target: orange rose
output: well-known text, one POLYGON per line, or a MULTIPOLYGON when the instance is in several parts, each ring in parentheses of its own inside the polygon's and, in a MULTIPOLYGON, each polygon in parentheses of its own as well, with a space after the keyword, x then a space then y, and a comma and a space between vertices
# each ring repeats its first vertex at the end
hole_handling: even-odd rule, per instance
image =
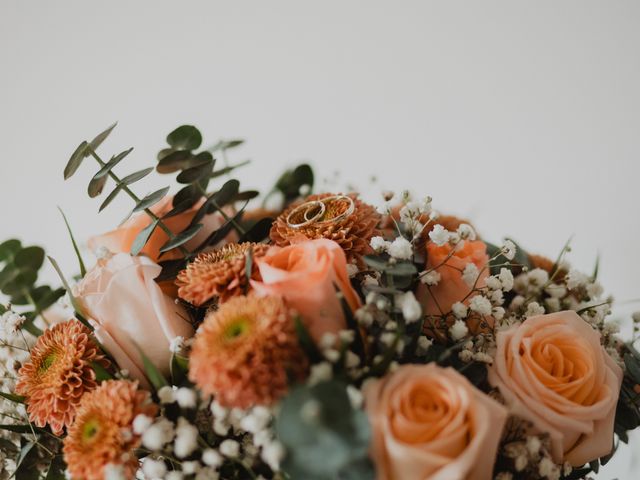
POLYGON ((372 457, 376 467, 378 480, 448 480, 453 479, 482 480, 491 478, 502 430, 507 418, 507 409, 474 387, 460 374, 453 369, 440 367, 431 363, 426 365, 405 365, 382 379, 366 383, 364 389, 365 405, 373 430, 372 457))
POLYGON ((489 382, 500 390, 513 414, 531 422, 538 432, 548 433, 551 437, 553 458, 558 462, 567 461, 574 466, 579 466, 610 453, 613 441, 614 418, 622 379, 622 371, 600 345, 600 335, 572 310, 529 318, 520 325, 497 334, 497 351, 494 363, 489 372, 489 382))
POLYGON ((423 307, 423 311, 428 315, 445 315, 450 312, 453 304, 463 300, 468 296, 472 289, 463 279, 462 273, 468 264, 474 264, 480 273, 476 286, 478 288, 485 286, 486 279, 489 275, 488 269, 483 270, 489 260, 484 242, 467 240, 454 247, 448 244, 438 246, 432 242, 427 243, 427 261, 426 266, 427 270, 435 268, 441 278, 437 285, 429 286, 422 284, 418 287, 417 296, 423 307), (455 248, 454 254, 450 252, 455 248))
POLYGON ((336 293, 335 286, 339 288, 352 311, 361 305, 358 295, 352 287, 347 274, 345 253, 336 242, 325 239, 303 241, 283 248, 272 247, 265 256, 255 260, 263 281, 251 281, 252 286, 258 295, 275 295, 283 297, 288 305, 297 311, 302 317, 303 322, 316 342, 320 341, 324 333, 336 333, 346 328, 346 322, 342 307, 336 293))
POLYGON ((171 355, 170 342, 177 336, 188 338, 193 335, 193 329, 184 310, 161 291, 154 279, 159 275, 161 268, 146 257, 133 257, 128 254, 118 254, 106 261, 100 261, 74 289, 74 294, 79 300, 84 310, 95 329, 95 335, 117 362, 120 368, 128 370, 132 378, 140 381, 145 387, 149 386, 144 373, 144 367, 138 346, 158 369, 165 374, 169 373, 171 355))
MULTIPOLYGON (((107 248, 111 253, 129 253, 134 241, 140 232, 152 223, 150 218, 146 213, 142 212, 134 215, 116 229, 107 233, 90 238, 88 242, 89 248, 94 251, 101 247, 107 248)), ((210 233, 223 225, 225 219, 217 212, 203 218, 202 222, 204 226, 197 235, 186 244, 186 248, 194 248, 204 241, 210 233)), ((177 215, 163 220, 164 224, 176 235, 188 226, 205 199, 203 198, 190 209, 177 215)), ((168 236, 161 228, 157 227, 140 253, 147 256, 154 261, 158 261, 161 247, 168 241, 168 236)), ((159 217, 166 215, 173 207, 173 197, 167 196, 151 207, 151 211, 159 217)), ((163 254, 162 260, 176 259, 183 257, 178 248, 163 254)))

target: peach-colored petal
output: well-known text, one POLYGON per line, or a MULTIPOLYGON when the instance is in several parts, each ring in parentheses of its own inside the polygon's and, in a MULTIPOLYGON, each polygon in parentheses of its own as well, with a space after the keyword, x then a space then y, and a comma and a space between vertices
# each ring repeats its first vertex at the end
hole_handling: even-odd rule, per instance
POLYGON ((492 385, 498 387, 513 414, 530 421, 538 432, 548 433, 551 437, 553 458, 558 462, 567 461, 576 467, 609 453, 613 442, 613 426, 617 401, 622 379, 622 370, 601 347, 599 334, 573 311, 567 311, 534 317, 497 335, 497 350, 494 364, 489 370, 489 380, 492 385))

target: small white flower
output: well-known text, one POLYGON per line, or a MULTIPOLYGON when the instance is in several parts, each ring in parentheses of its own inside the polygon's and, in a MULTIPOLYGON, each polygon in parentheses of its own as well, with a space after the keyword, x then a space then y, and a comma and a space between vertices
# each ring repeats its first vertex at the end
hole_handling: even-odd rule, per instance
POLYGON ((455 341, 461 340, 463 338, 468 334, 468 330, 467 326, 465 322, 461 320, 456 320, 449 330, 452 339, 455 341))
POLYGON ((536 268, 528 272, 528 278, 531 284, 538 287, 542 287, 544 285, 548 282, 549 278, 548 272, 540 268, 536 268))
POLYGON ((526 446, 528 451, 531 456, 535 456, 539 453, 542 446, 542 444, 540 440, 537 436, 533 435, 532 436, 528 436, 526 440, 526 446))
POLYGON ((512 273, 509 269, 505 268, 501 268, 499 275, 499 279, 502 285, 503 291, 507 292, 512 290, 514 285, 514 278, 512 273))
POLYGON ((469 308, 474 311, 481 315, 490 315, 492 311, 492 306, 490 301, 485 297, 481 295, 477 295, 472 297, 469 304, 469 308))
POLYGON ((175 394, 174 389, 170 386, 164 386, 159 389, 157 393, 161 404, 169 404, 175 402, 175 394))
POLYGON ((346 353, 345 364, 347 368, 355 368, 359 366, 360 362, 360 357, 353 352, 349 350, 346 353))
POLYGON ((457 230, 457 234, 459 235, 461 239, 466 240, 474 241, 476 238, 476 234, 474 229, 469 225, 465 223, 461 223, 457 230))
POLYGON ((340 353, 338 350, 334 349, 327 349, 323 351, 323 353, 324 357, 331 362, 334 363, 338 361, 340 357, 340 353))
POLYGON ((591 299, 595 299, 599 297, 603 294, 604 290, 602 286, 599 282, 595 281, 595 282, 588 284, 586 288, 587 292, 587 293, 591 299))
POLYGON ((178 471, 174 470, 167 473, 165 477, 165 480, 183 480, 184 476, 183 472, 178 471))
POLYGON ((637 311, 632 313, 632 320, 636 323, 640 323, 640 311, 637 311))
POLYGON ((502 305, 504 302, 504 298, 503 291, 501 290, 496 290, 492 292, 491 293, 489 297, 491 302, 495 305, 502 305))
POLYGON ((426 354, 433 343, 433 341, 427 337, 423 335, 421 335, 418 339, 418 346, 419 354, 423 354, 422 355, 426 354))
POLYGON ((123 465, 110 463, 105 466, 103 472, 104 480, 126 480, 126 478, 123 465))
POLYGON ((175 336, 170 342, 170 351, 175 354, 176 353, 180 353, 184 347, 184 343, 185 341, 184 337, 180 336, 175 336))
POLYGON ((417 300, 412 292, 409 291, 402 294, 396 295, 395 300, 396 304, 401 310, 407 324, 410 324, 420 319, 422 315, 422 310, 420 304, 417 300))
POLYGON ((517 248, 514 242, 510 240, 506 239, 501 249, 502 254, 510 261, 514 259, 516 254, 517 248))
POLYGON ((151 426, 153 422, 152 418, 144 414, 138 414, 134 419, 132 424, 133 430, 137 435, 141 435, 151 426))
POLYGON ((209 448, 203 451, 202 460, 204 464, 214 468, 217 468, 223 464, 223 458, 218 451, 213 449, 209 448))
POLYGON ((473 288, 477 280, 479 275, 479 271, 477 267, 474 263, 468 263, 465 267, 462 274, 462 278, 465 283, 469 288, 473 288))
POLYGON ((337 337, 334 333, 329 332, 325 332, 322 336, 320 340, 319 345, 321 349, 329 349, 333 347, 336 343, 337 337))
POLYGON ((473 360, 473 353, 469 350, 464 349, 466 350, 461 350, 458 355, 459 359, 464 362, 467 363, 473 360))
POLYGON ((156 480, 163 479, 167 471, 166 465, 163 461, 154 459, 148 457, 144 459, 142 469, 146 479, 152 480, 156 480))
POLYGON ((341 330, 338 334, 340 341, 348 344, 352 343, 355 339, 355 331, 353 330, 341 330))
POLYGON ((219 449, 220 453, 226 457, 231 458, 235 458, 239 456, 240 450, 240 446, 238 442, 234 440, 230 439, 226 439, 220 444, 219 449))
POLYGON ((362 406, 364 401, 364 397, 362 393, 359 389, 352 385, 348 385, 346 390, 351 404, 354 409, 360 409, 362 406))
POLYGON ((383 237, 379 236, 375 236, 371 238, 370 243, 371 248, 377 253, 381 253, 385 251, 386 251, 387 248, 389 244, 383 237))
POLYGON ((0 324, 0 328, 6 332, 10 333, 14 333, 18 331, 22 325, 27 319, 23 316, 10 310, 9 310, 2 315, 0 324))
POLYGON ((574 290, 582 286, 585 286, 589 281, 589 277, 585 274, 577 270, 574 269, 570 270, 565 279, 569 290, 574 290))
POLYGON ((446 244, 449 240, 450 235, 448 231, 440 224, 436 224, 429 234, 430 239, 438 246, 442 246, 446 244))
POLYGON ((185 475, 189 475, 197 473, 200 468, 200 463, 196 461, 187 461, 182 463, 182 470, 185 475))
POLYGON ((154 422, 151 426, 146 429, 141 440, 143 445, 148 449, 153 451, 157 451, 161 450, 163 446, 174 438, 174 426, 172 422, 165 418, 160 418, 154 422))
POLYGON ((309 385, 314 385, 321 382, 330 380, 333 376, 333 368, 331 364, 327 362, 322 362, 312 366, 308 380, 309 385))
POLYGON ((388 245, 387 250, 390 256, 396 259, 402 260, 406 260, 411 258, 413 254, 413 249, 411 244, 408 240, 403 237, 399 236, 392 243, 388 245))
POLYGON ((545 313, 545 309, 541 305, 534 301, 532 302, 531 302, 527 305, 527 309, 525 313, 525 317, 528 318, 536 316, 542 315, 545 313))
POLYGON ((486 280, 486 284, 489 289, 492 290, 497 290, 502 289, 502 284, 500 280, 497 276, 489 276, 486 280))
POLYGON ((381 343, 388 347, 392 345, 395 340, 396 336, 397 335, 393 332, 386 332, 380 335, 380 339, 381 343))
POLYGON ((545 300, 545 305, 547 306, 547 310, 549 311, 554 312, 560 311, 561 306, 560 301, 558 298, 550 297, 546 299, 545 300))
POLYGON ((198 429, 182 416, 178 420, 178 425, 176 429, 176 437, 174 443, 174 452, 178 458, 184 458, 192 454, 197 449, 198 429))
POLYGON ((492 311, 492 314, 495 319, 499 321, 503 319, 505 315, 505 309, 502 307, 494 307, 492 311))
POLYGON ((559 299, 565 296, 567 292, 567 288, 563 285, 553 283, 544 288, 547 294, 555 299, 559 299))
POLYGON ((180 407, 186 409, 190 408, 191 409, 196 407, 197 403, 197 393, 192 389, 183 387, 178 389, 175 393, 175 399, 180 407))
POLYGON ((354 277, 359 273, 359 269, 357 265, 350 263, 348 263, 346 267, 347 273, 350 279, 354 277))
POLYGON ((440 282, 441 278, 441 274, 435 270, 432 270, 425 274, 420 277, 420 281, 424 284, 431 286, 435 286, 440 282))
POLYGON ((278 441, 273 441, 264 446, 262 450, 261 457, 273 471, 278 471, 280 468, 280 463, 285 455, 285 451, 282 445, 278 441))
POLYGON ((550 480, 556 480, 560 477, 560 473, 559 469, 555 463, 551 459, 547 457, 543 457, 540 461, 538 468, 538 472, 542 478, 546 478, 550 480))
POLYGON ((468 309, 466 305, 461 302, 455 302, 452 306, 452 311, 455 317, 459 319, 465 318, 466 317, 468 313, 468 309))

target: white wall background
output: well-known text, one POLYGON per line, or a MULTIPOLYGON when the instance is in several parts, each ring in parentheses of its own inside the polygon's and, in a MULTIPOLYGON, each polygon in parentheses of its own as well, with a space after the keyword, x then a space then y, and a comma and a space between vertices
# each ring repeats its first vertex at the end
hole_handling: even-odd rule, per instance
MULTIPOLYGON (((133 145, 137 149, 118 171, 125 172, 152 165, 167 132, 183 122, 197 125, 211 144, 220 137, 246 137, 249 141, 236 158, 253 158, 242 177, 246 186, 269 187, 283 167, 304 158, 314 162, 320 177, 330 177, 337 170, 373 198, 382 188, 407 188, 433 196, 439 209, 470 217, 485 237, 496 239, 509 234, 531 250, 554 256, 569 236, 575 234, 573 262, 590 270, 598 251, 602 255, 601 281, 621 302, 640 297, 637 273, 640 266, 638 189, 640 144, 640 3, 632 1, 342 1, 303 2, 141 1, 45 1, 1 0, 0 15, 0 238, 19 236, 27 242, 42 244, 71 272, 76 265, 56 205, 65 209, 79 238, 108 229, 119 222, 131 205, 124 196, 98 217, 98 202, 85 196, 86 183, 96 169, 89 161, 71 181, 63 183, 61 169, 77 144, 117 119, 121 123, 102 150, 106 156, 133 145), (373 174, 379 179, 375 186, 368 181, 373 174)), ((625 450, 599 478, 634 478, 631 450, 625 450)), ((140 194, 169 180, 165 178, 137 186, 140 194)), ((634 305, 623 304, 618 311, 629 312, 634 305)))

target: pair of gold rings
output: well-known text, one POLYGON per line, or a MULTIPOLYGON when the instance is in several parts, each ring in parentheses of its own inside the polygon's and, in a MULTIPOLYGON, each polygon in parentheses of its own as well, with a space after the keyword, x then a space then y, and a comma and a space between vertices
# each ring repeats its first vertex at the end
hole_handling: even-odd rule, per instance
POLYGON ((346 195, 335 195, 325 198, 306 202, 293 209, 287 216, 286 221, 290 228, 297 229, 313 225, 318 226, 328 225, 337 223, 347 218, 355 212, 355 204, 352 198, 346 195), (327 207, 333 203, 343 203, 346 207, 343 212, 330 219, 321 220, 327 211, 327 207))

